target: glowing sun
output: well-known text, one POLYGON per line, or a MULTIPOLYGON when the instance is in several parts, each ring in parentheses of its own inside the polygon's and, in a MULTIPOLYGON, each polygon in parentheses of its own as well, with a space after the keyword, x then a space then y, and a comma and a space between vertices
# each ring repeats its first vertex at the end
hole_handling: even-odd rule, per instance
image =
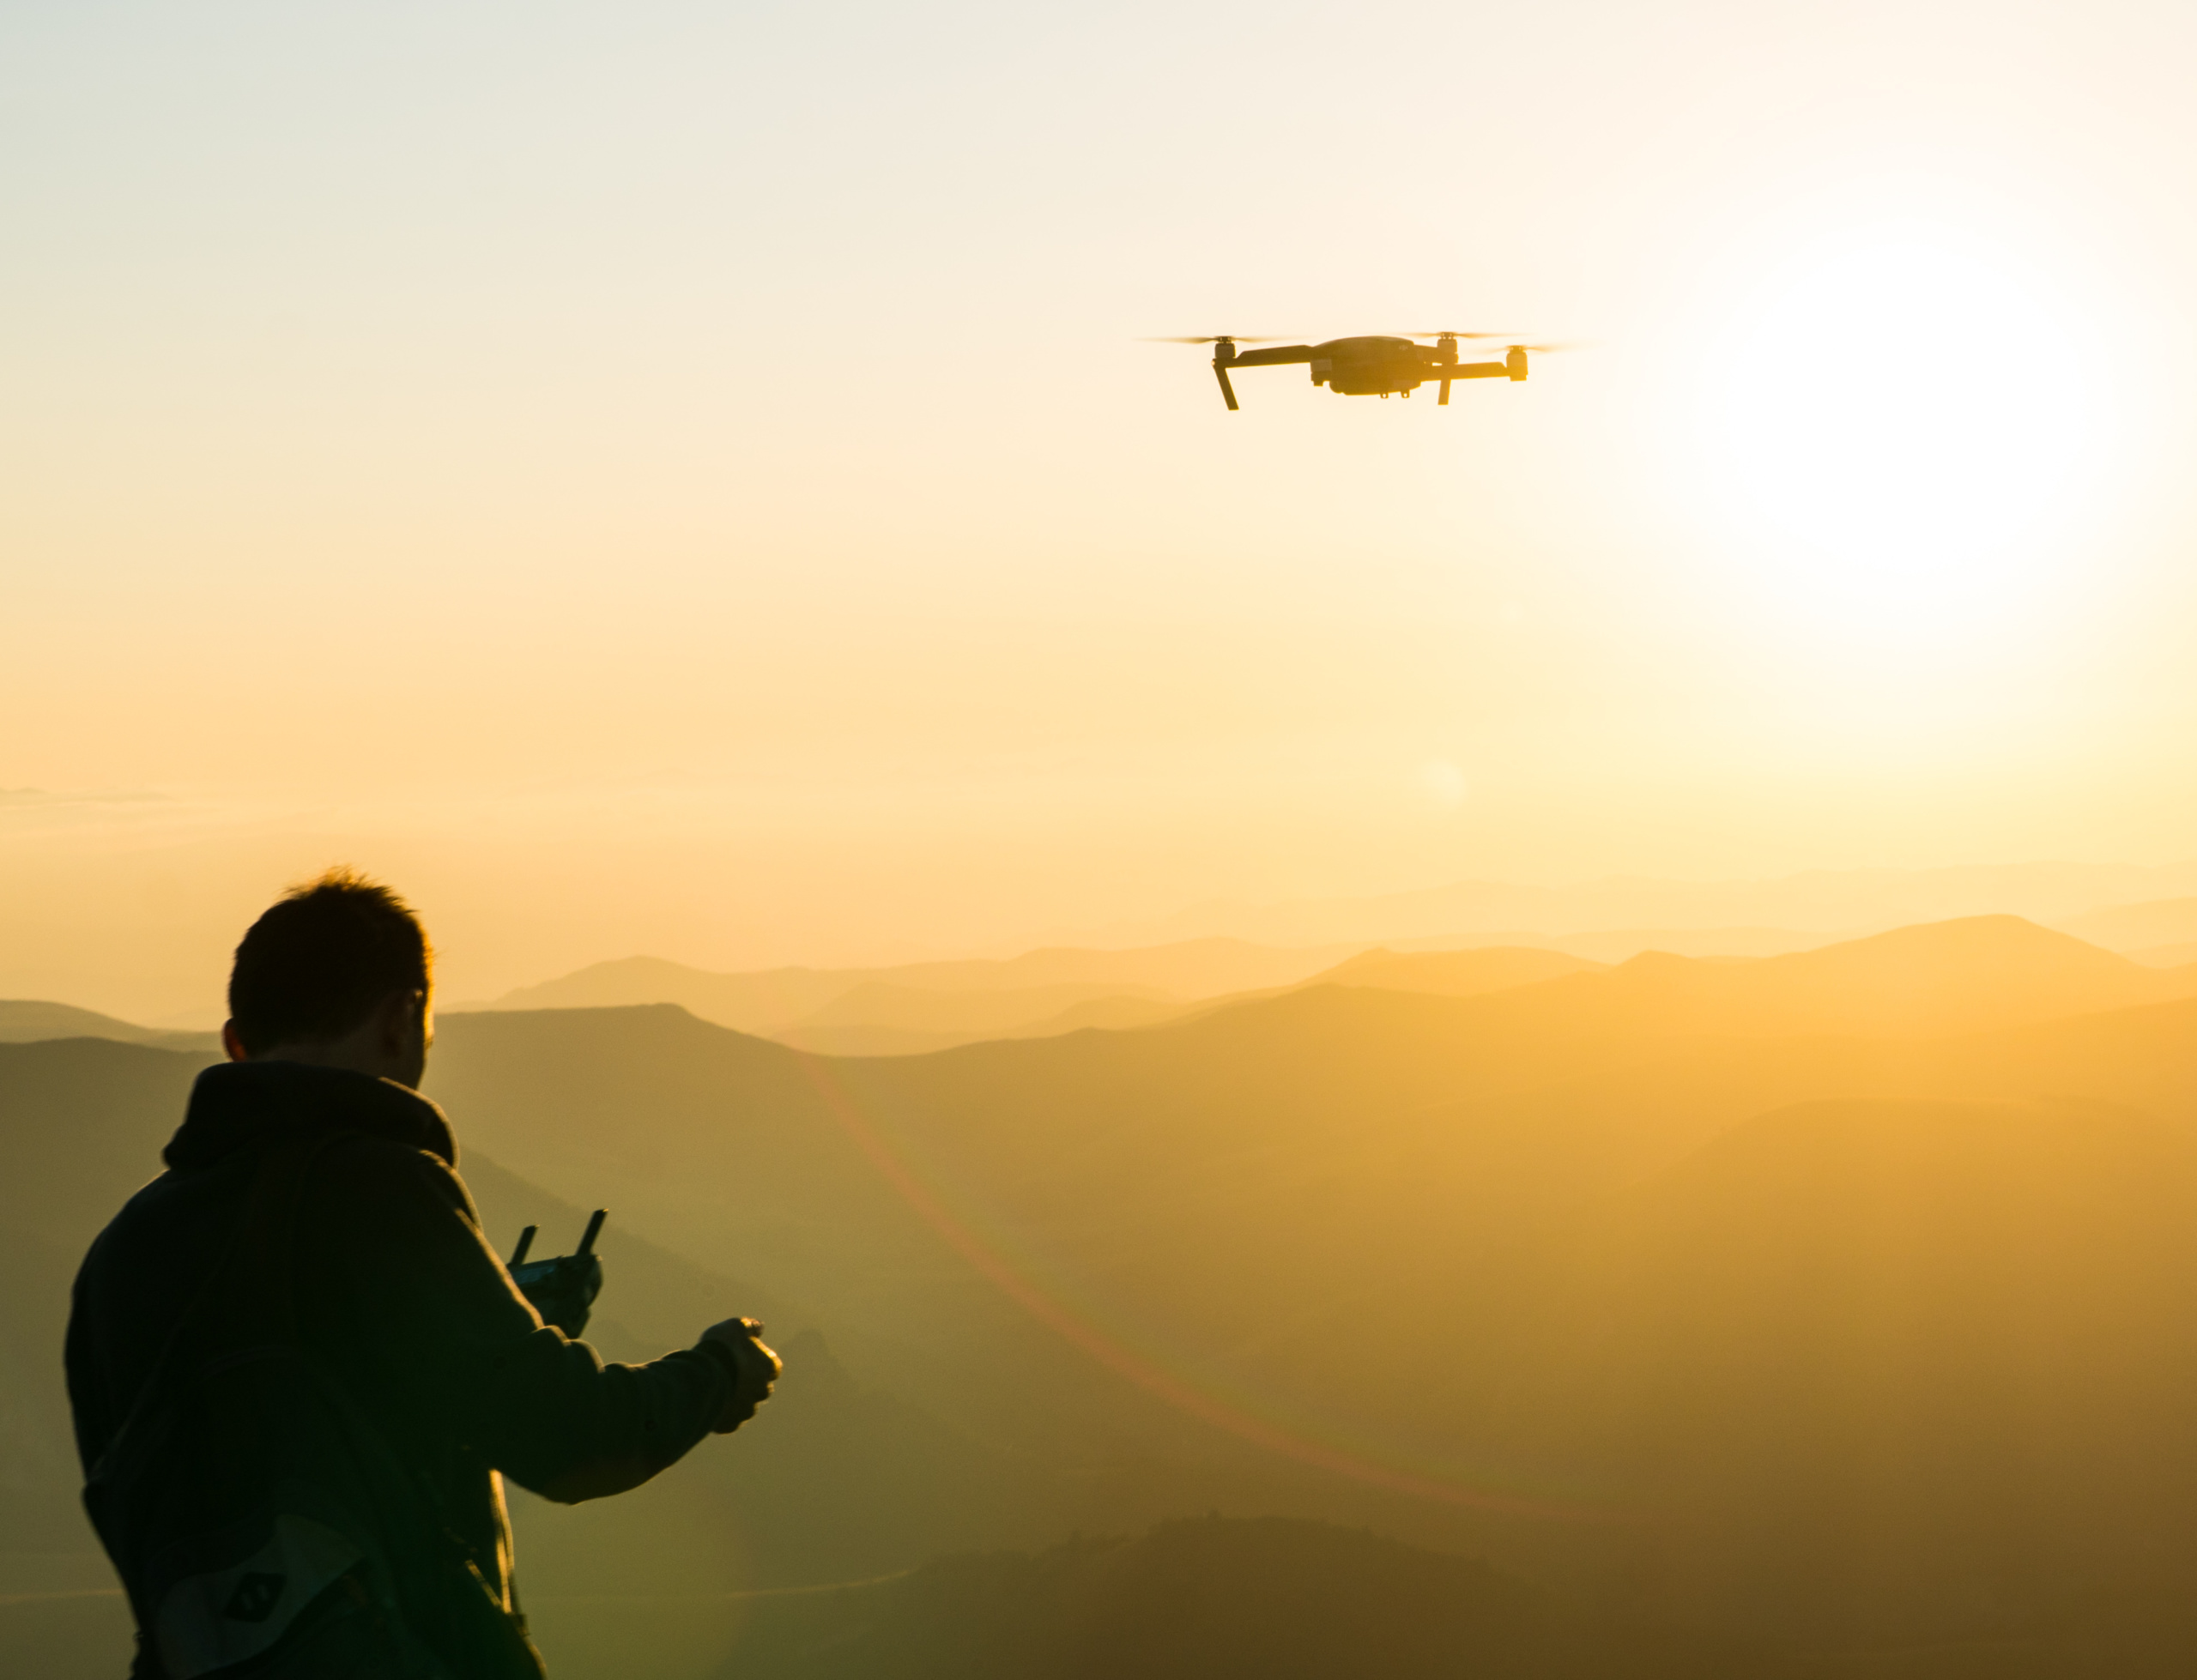
POLYGON ((1986 589, 2067 519, 2103 442, 2097 359, 2084 354, 2071 311, 2037 275, 2002 254, 1922 233, 1887 232, 1813 251, 1785 268, 1734 320, 1710 372, 1708 444, 1730 511, 1783 547, 1854 582, 1946 598, 1986 589))

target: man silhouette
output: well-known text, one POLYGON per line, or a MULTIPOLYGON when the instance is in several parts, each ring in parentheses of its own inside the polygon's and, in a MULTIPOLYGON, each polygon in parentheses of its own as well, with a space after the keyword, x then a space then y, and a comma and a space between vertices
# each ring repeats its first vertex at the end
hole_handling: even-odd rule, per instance
POLYGON ((550 1499, 572 1502, 630 1490, 678 1459, 707 1434, 737 1429, 768 1396, 781 1367, 752 1320, 733 1318, 704 1330, 696 1345, 639 1366, 610 1364, 540 1319, 483 1237, 442 1112, 417 1093, 432 1040, 430 950, 418 920, 388 888, 342 869, 292 891, 255 922, 236 952, 224 1040, 230 1060, 201 1073, 160 1176, 133 1197, 94 1244, 76 1281, 65 1363, 88 1500, 138 1617, 137 1680, 443 1676, 453 1680, 542 1671, 518 1616, 499 1473, 550 1499), (311 1380, 277 1393, 272 1385, 292 1366, 311 1380))

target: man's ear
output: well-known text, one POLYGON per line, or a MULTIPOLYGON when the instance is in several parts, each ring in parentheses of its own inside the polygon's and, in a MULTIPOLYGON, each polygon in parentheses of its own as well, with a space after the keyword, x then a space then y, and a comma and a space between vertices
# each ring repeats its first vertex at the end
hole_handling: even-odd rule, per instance
POLYGON ((425 1009, 423 995, 416 992, 392 992, 378 1007, 372 1019, 384 1048, 393 1052, 406 1048, 415 1038, 424 1035, 425 1009))
POLYGON ((221 1040, 224 1049, 231 1061, 248 1061, 248 1053, 237 1032, 233 1019, 225 1022, 221 1032, 221 1040))

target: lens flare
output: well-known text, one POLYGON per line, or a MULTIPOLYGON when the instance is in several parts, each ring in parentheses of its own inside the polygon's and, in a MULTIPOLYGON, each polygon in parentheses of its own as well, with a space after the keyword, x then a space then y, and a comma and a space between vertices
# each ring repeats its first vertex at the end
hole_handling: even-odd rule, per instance
POLYGON ((826 1105, 862 1154, 923 1222, 987 1280, 1034 1317, 1095 1361, 1174 1408, 1278 1455, 1385 1490, 1443 1503, 1502 1514, 1605 1524, 1640 1523, 1645 1514, 1473 1488, 1443 1478, 1417 1473, 1382 1464, 1261 1417, 1178 1376, 1104 1331, 1032 1279, 1028 1268, 1013 1264, 997 1244, 988 1242, 953 1213, 862 1111, 859 1103, 838 1083, 827 1061, 802 1053, 799 1061, 826 1105))

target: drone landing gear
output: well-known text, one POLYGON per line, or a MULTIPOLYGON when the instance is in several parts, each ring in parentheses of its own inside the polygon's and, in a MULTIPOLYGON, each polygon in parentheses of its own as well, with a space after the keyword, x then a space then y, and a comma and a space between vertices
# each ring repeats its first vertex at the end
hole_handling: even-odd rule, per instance
POLYGON ((1214 372, 1228 409, 1232 412, 1238 410, 1239 406, 1228 376, 1226 366, 1217 357, 1213 365, 1214 372))

